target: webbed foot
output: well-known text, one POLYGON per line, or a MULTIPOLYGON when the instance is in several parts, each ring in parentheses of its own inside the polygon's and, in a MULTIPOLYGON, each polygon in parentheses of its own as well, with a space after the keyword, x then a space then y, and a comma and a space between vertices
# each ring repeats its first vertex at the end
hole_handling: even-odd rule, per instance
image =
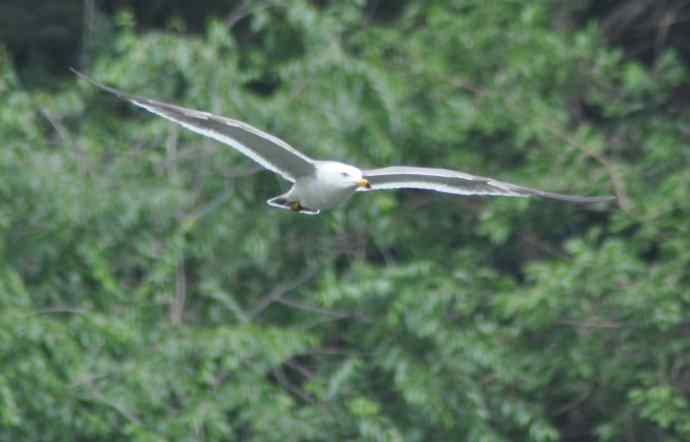
POLYGON ((319 210, 315 209, 308 208, 304 206, 298 201, 291 201, 282 195, 269 199, 267 202, 270 206, 289 210, 293 212, 311 215, 315 215, 319 213, 319 210))

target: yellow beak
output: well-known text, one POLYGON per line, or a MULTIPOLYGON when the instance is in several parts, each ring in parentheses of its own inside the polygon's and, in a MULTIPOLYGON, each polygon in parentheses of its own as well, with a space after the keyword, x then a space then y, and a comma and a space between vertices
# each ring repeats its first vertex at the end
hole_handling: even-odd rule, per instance
POLYGON ((371 185, 369 183, 367 179, 366 179, 363 178, 358 181, 358 188, 369 189, 371 189, 371 185))

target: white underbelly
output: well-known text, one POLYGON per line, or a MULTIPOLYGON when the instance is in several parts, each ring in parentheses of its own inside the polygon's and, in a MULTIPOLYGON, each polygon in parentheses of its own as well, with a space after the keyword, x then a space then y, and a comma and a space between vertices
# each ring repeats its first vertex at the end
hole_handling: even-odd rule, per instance
POLYGON ((313 177, 304 177, 295 182, 293 189, 289 193, 290 198, 299 201, 301 205, 308 208, 320 210, 333 208, 339 204, 348 200, 356 189, 329 186, 323 181, 318 181, 313 177))

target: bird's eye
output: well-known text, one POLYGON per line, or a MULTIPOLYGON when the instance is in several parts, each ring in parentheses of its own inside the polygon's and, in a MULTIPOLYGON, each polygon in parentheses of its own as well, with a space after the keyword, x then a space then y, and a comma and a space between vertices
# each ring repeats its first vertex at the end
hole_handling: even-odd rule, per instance
POLYGON ((346 172, 341 172, 341 176, 344 177, 350 177, 350 175, 346 172))

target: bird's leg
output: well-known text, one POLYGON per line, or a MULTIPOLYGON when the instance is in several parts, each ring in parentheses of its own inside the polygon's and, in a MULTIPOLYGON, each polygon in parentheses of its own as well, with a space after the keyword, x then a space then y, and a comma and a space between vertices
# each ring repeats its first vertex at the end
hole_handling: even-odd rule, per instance
POLYGON ((291 210, 295 212, 299 212, 303 210, 303 208, 299 201, 294 201, 289 203, 290 210, 291 210))

